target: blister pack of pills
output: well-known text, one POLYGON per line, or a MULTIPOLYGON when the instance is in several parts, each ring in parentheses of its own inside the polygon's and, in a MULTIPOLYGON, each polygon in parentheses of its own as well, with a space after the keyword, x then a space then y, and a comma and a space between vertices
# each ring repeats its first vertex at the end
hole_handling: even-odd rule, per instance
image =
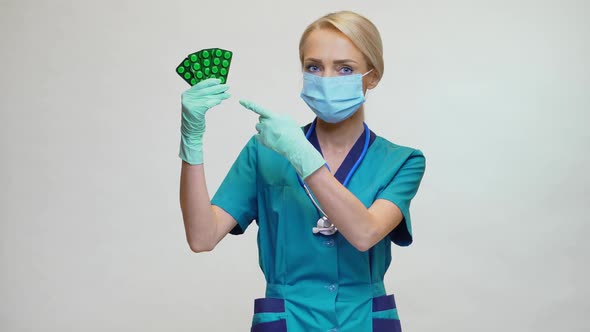
POLYGON ((210 78, 219 78, 222 84, 226 83, 233 54, 231 51, 219 48, 211 48, 209 49, 204 49, 190 54, 176 67, 176 71, 186 82, 192 86, 203 80, 210 78))

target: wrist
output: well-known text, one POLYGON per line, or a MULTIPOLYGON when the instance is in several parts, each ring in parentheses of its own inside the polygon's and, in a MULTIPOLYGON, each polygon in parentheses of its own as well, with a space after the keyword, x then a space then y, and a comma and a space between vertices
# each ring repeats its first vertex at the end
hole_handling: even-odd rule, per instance
POLYGON ((191 144, 187 144, 183 137, 180 142, 179 157, 183 160, 192 165, 203 164, 203 149, 201 143, 191 144))
POLYGON ((326 164, 326 162, 321 154, 317 151, 313 145, 308 142, 306 145, 302 146, 300 150, 293 154, 293 159, 292 157, 291 163, 294 167, 299 175, 303 180, 322 167, 326 164))

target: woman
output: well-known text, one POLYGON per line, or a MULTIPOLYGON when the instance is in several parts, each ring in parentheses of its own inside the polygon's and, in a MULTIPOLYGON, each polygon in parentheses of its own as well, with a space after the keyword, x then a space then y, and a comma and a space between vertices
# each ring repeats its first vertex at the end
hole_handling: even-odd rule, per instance
POLYGON ((207 190, 204 172, 201 140, 205 127, 204 112, 229 97, 227 86, 214 79, 203 81, 182 94, 182 134, 180 156, 183 160, 181 178, 180 199, 188 243, 194 252, 211 251, 227 233, 241 234, 254 219, 259 227, 258 247, 261 267, 267 280, 266 297, 255 301, 252 331, 401 331, 393 296, 386 293, 382 280, 391 260, 391 241, 405 247, 412 242, 409 206, 417 191, 425 170, 425 159, 421 151, 392 143, 370 131, 364 122, 364 96, 367 90, 376 87, 384 71, 380 34, 374 25, 364 17, 352 12, 339 12, 325 15, 307 27, 299 43, 304 82, 301 97, 318 117, 302 129, 291 118, 279 115, 247 101, 239 101, 243 106, 259 114, 258 133, 245 146, 211 201, 207 190))

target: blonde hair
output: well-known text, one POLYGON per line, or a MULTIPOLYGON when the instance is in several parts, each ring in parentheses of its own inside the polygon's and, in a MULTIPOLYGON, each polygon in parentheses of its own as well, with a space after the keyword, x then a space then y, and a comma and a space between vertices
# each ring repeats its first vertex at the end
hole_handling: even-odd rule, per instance
POLYGON ((299 45, 299 50, 300 60, 303 65, 303 46, 310 33, 316 30, 324 28, 330 28, 335 29, 346 35, 363 54, 370 68, 374 68, 377 73, 379 79, 382 77, 384 71, 383 48, 380 34, 375 25, 369 20, 363 16, 354 12, 348 11, 341 11, 328 14, 311 23, 302 34, 299 45))

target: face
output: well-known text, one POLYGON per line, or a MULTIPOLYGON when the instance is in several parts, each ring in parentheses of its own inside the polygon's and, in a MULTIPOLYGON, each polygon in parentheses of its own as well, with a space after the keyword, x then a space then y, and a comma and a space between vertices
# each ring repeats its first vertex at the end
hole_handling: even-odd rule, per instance
MULTIPOLYGON (((361 51, 353 44, 351 40, 342 33, 334 29, 329 29, 325 28, 315 30, 309 34, 303 45, 303 71, 319 76, 326 77, 341 76, 355 74, 365 74, 371 69, 368 65, 361 51)), ((363 77, 363 90, 370 89, 376 86, 375 72, 373 71, 363 77)))

